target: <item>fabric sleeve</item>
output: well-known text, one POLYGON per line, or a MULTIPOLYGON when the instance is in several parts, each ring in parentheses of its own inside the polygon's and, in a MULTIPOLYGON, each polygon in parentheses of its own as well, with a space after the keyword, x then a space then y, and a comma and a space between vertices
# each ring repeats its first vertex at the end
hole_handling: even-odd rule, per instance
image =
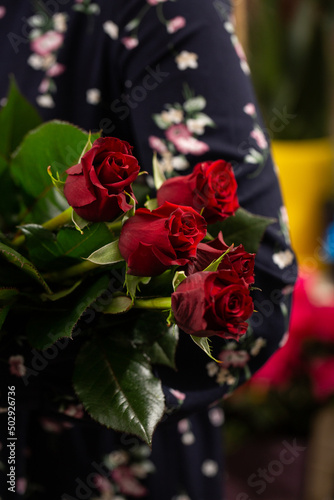
POLYGON ((204 160, 224 159, 232 163, 238 183, 238 194, 240 205, 253 213, 276 218, 276 222, 268 227, 256 257, 256 287, 260 289, 254 293, 255 309, 247 335, 238 343, 214 338, 214 353, 225 361, 220 365, 213 362, 181 331, 177 357, 178 372, 160 367, 158 371, 163 383, 168 407, 191 411, 226 396, 258 369, 280 345, 287 330, 292 289, 296 276, 296 261, 290 246, 286 213, 282 200, 279 183, 270 151, 270 132, 264 128, 253 92, 249 67, 234 31, 231 7, 228 2, 218 1, 184 0, 146 1, 132 0, 123 5, 115 3, 110 26, 117 26, 117 40, 111 44, 112 57, 119 62, 110 69, 118 72, 119 96, 112 101, 113 121, 117 126, 113 133, 127 138, 134 146, 143 168, 149 171, 154 150, 158 152, 160 163, 167 176, 188 174, 195 164, 204 160))

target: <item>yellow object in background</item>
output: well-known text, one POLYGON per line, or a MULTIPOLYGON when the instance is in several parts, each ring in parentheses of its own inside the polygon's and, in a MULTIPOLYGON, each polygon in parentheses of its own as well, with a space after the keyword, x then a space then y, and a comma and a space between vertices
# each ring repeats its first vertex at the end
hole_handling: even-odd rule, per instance
POLYGON ((332 142, 329 138, 311 140, 289 141, 273 141, 272 147, 274 160, 278 168, 282 191, 284 200, 289 216, 292 245, 295 251, 300 264, 311 270, 322 264, 321 259, 325 225, 324 214, 324 204, 330 197, 334 197, 333 181, 334 177, 334 151, 332 142))

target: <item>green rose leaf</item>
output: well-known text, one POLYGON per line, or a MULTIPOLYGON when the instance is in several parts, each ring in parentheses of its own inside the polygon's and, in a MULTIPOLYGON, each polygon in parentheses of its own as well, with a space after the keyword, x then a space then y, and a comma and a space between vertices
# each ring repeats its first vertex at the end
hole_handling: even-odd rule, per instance
POLYGON ((150 348, 149 346, 146 351, 151 360, 152 364, 160 364, 168 366, 173 369, 176 369, 175 360, 175 356, 176 350, 178 343, 178 329, 175 327, 171 327, 158 338, 150 348))
POLYGON ((74 374, 74 387, 77 394, 89 414, 100 423, 117 431, 136 435, 151 446, 153 432, 163 414, 164 406, 164 399, 160 381, 153 376, 151 367, 145 354, 130 347, 122 346, 106 336, 95 338, 86 344, 82 349, 77 358, 74 374))
MULTIPOLYGON (((14 153, 11 165, 13 179, 23 192, 30 207, 25 217, 25 221, 33 220, 37 224, 53 217, 67 208, 68 204, 61 194, 55 189, 48 173, 47 167, 51 166, 53 172, 59 173, 59 180, 65 177, 65 172, 69 167, 78 163, 80 156, 88 141, 88 134, 75 126, 58 120, 46 123, 29 132, 14 153)), ((91 137, 93 141, 100 135, 97 134, 91 137)))
POLYGON ((242 244, 247 252, 256 253, 266 228, 271 224, 275 222, 275 219, 252 214, 244 209, 240 207, 236 212, 235 216, 230 217, 223 221, 208 226, 208 232, 213 236, 217 236, 220 230, 222 231, 224 239, 227 245, 231 245, 234 243, 235 246, 242 244))
POLYGON ((104 223, 96 223, 88 226, 83 230, 81 235, 74 227, 63 227, 56 235, 52 232, 36 224, 28 224, 20 227, 26 239, 26 246, 29 252, 30 258, 35 265, 43 269, 48 270, 48 265, 57 262, 57 259, 67 264, 81 260, 89 256, 93 250, 110 241, 110 233, 104 223))
POLYGON ((11 78, 7 103, 0 112, 0 128, 1 132, 0 137, 0 156, 1 156, 9 161, 10 154, 15 150, 22 140, 25 135, 32 129, 40 125, 42 121, 36 110, 20 93, 14 79, 11 78))
POLYGON ((34 265, 22 255, 10 247, 0 242, 0 255, 9 262, 22 270, 22 272, 26 274, 39 283, 44 289, 48 293, 52 293, 48 285, 34 265))
POLYGON ((109 282, 109 276, 103 275, 90 286, 86 285, 80 287, 73 295, 71 301, 67 296, 62 305, 59 300, 55 302, 38 315, 37 314, 32 318, 27 327, 29 342, 38 349, 45 349, 49 347, 58 340, 62 338, 70 338, 80 333, 80 329, 76 330, 76 326, 79 320, 90 307, 90 311, 86 313, 88 325, 96 315, 96 311, 92 305, 101 294, 107 289, 109 282))
POLYGON ((119 239, 105 245, 92 253, 87 259, 92 262, 97 264, 104 265, 116 263, 124 260, 119 250, 118 243, 119 239))
POLYGON ((117 295, 112 298, 112 299, 110 303, 103 309, 103 313, 110 314, 116 314, 123 313, 127 311, 132 307, 133 303, 130 297, 129 297, 125 295, 117 295))
POLYGON ((194 335, 190 335, 190 336, 195 343, 213 360, 218 363, 221 363, 213 357, 211 352, 210 341, 208 338, 209 337, 199 337, 194 335))

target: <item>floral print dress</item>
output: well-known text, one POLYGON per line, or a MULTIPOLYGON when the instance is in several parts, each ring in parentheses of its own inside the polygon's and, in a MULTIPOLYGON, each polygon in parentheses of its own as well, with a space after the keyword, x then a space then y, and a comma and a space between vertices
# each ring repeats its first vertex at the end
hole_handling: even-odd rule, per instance
MULTIPOLYGON (((221 428, 224 418, 221 401, 261 366, 286 338, 291 290, 296 277, 296 266, 288 235, 287 219, 270 151, 269 132, 263 126, 250 84, 248 63, 235 34, 232 10, 227 0, 14 0, 0 0, 0 63, 1 67, 0 104, 5 105, 10 75, 14 76, 21 91, 37 108, 43 118, 67 120, 91 131, 103 130, 104 135, 117 136, 131 143, 142 167, 151 174, 152 155, 156 151, 159 164, 167 176, 187 174, 197 162, 222 158, 232 163, 237 180, 240 205, 254 213, 273 217, 278 221, 268 228, 256 258, 255 310, 248 332, 240 343, 215 339, 213 351, 222 364, 213 362, 181 332, 177 357, 178 371, 156 367, 163 384, 166 401, 165 415, 154 436, 152 451, 132 435, 117 434, 91 421, 77 401, 71 387, 71 363, 76 347, 72 344, 41 368, 39 353, 24 344, 24 325, 18 324, 18 336, 1 349, 1 388, 0 401, 2 464, 1 499, 8 498, 7 484, 6 413, 8 387, 15 386, 17 410, 16 487, 9 498, 45 499, 51 500, 88 499, 219 500, 223 498, 223 470, 221 428)), ((152 186, 153 179, 149 174, 147 183, 152 186)))

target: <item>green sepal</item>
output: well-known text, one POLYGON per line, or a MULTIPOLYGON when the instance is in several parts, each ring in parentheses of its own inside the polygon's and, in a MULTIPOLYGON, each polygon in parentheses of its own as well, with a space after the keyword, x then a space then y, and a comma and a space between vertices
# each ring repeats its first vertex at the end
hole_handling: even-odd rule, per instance
POLYGON ((221 262, 226 255, 230 252, 233 247, 233 245, 231 245, 221 256, 211 262, 203 271, 216 272, 221 262))
POLYGON ((150 282, 151 278, 152 277, 146 277, 134 276, 127 273, 126 272, 125 279, 125 284, 127 291, 133 301, 135 299, 137 290, 140 290, 140 285, 142 284, 146 285, 150 282))
POLYGON ((184 272, 185 271, 176 271, 176 272, 174 275, 172 283, 174 291, 177 289, 177 288, 187 277, 184 272))
POLYGON ((64 195, 64 191, 65 181, 61 181, 59 175, 58 171, 57 174, 57 179, 53 177, 51 166, 48 166, 47 171, 47 172, 51 178, 53 184, 59 192, 63 195, 64 195))
POLYGON ((222 362, 216 359, 212 356, 211 349, 208 337, 199 337, 194 335, 190 335, 190 336, 195 343, 214 361, 218 363, 220 363, 222 362))
POLYGON ((147 200, 144 205, 145 207, 146 208, 151 211, 159 207, 158 206, 157 200, 156 198, 152 198, 147 200))
POLYGON ((153 166, 153 171, 154 183, 156 190, 158 190, 166 180, 166 178, 160 166, 158 161, 156 152, 154 152, 152 164, 153 166))
POLYGON ((72 221, 76 229, 82 234, 83 234, 83 229, 91 223, 91 222, 84 219, 77 214, 73 208, 72 217, 72 221))

